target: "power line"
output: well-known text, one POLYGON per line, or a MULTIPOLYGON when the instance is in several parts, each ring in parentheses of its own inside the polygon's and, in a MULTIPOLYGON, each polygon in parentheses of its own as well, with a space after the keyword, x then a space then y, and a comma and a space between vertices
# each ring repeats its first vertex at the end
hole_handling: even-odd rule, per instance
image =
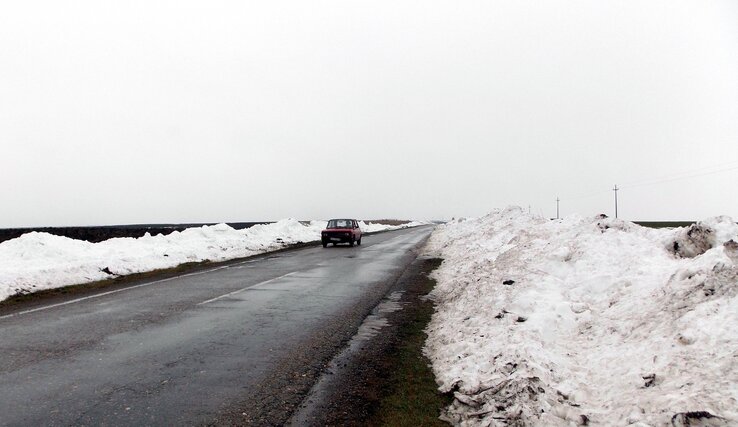
POLYGON ((643 186, 653 185, 663 183, 692 178, 709 175, 730 171, 734 170, 738 170, 738 165, 733 167, 727 168, 707 172, 699 173, 695 173, 688 175, 662 179, 649 182, 645 182, 637 184, 634 184, 622 187, 623 188, 635 188, 643 186))
MULTIPOLYGON (((730 162, 726 162, 712 166, 689 170, 690 171, 683 171, 673 175, 645 180, 632 181, 618 188, 619 189, 627 189, 675 181, 720 173, 738 169, 738 166, 735 166, 713 170, 718 167, 738 164, 738 159, 730 162)), ((566 197, 562 199, 567 201, 583 199, 607 193, 614 190, 600 190, 571 197, 566 197)))
POLYGON ((632 187, 642 185, 647 185, 652 182, 659 181, 675 180, 685 178, 691 177, 692 175, 709 174, 720 172, 726 170, 732 170, 738 168, 738 160, 733 160, 733 161, 721 163, 699 168, 687 170, 683 170, 677 173, 655 178, 644 179, 628 182, 627 181, 623 187, 632 187))
POLYGON ((560 200, 568 201, 577 200, 591 197, 605 193, 607 193, 612 190, 599 190, 589 193, 585 193, 581 195, 570 197, 566 197, 560 200))

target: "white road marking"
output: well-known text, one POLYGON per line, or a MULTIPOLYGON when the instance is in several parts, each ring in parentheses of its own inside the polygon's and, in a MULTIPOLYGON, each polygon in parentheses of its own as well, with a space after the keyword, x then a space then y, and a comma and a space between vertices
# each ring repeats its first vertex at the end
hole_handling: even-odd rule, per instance
POLYGON ((274 278, 252 285, 246 287, 223 295, 210 299, 200 303, 196 304, 198 306, 206 304, 231 296, 235 295, 249 289, 264 285, 278 280, 292 275, 299 271, 294 271, 296 272, 291 272, 278 277, 274 278))
POLYGON ((138 288, 144 287, 180 278, 204 274, 227 268, 230 266, 224 266, 204 271, 191 273, 145 283, 116 290, 106 292, 99 294, 84 297, 64 302, 18 312, 6 315, 0 316, 0 320, 13 317, 58 307, 76 303, 87 300, 101 297, 138 288))

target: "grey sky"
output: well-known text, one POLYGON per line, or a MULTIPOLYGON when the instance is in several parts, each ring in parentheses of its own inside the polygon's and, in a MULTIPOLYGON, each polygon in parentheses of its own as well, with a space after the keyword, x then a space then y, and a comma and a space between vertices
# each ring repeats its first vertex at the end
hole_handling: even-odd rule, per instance
POLYGON ((131 1, 7 2, 0 9, 0 143, 2 147, 0 227, 17 226, 322 218, 335 216, 425 218, 478 215, 509 204, 531 205, 534 212, 555 215, 555 197, 562 197, 562 214, 612 212, 612 185, 622 185, 620 215, 629 219, 696 219, 719 214, 738 215, 738 1, 426 1, 387 2, 305 1, 251 2, 131 1), (733 168, 724 172, 627 189, 627 184, 733 168))

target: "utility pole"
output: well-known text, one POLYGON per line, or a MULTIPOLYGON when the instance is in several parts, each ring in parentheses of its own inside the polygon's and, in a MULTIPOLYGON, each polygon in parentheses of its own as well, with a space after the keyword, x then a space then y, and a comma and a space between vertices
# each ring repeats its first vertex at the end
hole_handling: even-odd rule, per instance
POLYGON ((556 218, 558 219, 560 218, 559 211, 559 204, 560 200, 557 196, 556 203, 556 218))
POLYGON ((618 216, 618 206, 617 191, 619 190, 617 186, 618 185, 615 185, 613 190, 615 195, 615 217, 617 220, 618 216))

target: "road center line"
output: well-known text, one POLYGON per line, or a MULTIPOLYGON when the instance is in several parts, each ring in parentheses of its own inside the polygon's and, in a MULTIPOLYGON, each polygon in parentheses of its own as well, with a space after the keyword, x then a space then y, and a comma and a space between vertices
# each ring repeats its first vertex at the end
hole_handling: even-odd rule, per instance
POLYGON ((160 283, 185 277, 205 274, 219 270, 229 268, 229 266, 224 266, 204 271, 191 273, 145 283, 133 286, 84 297, 64 302, 13 313, 6 315, 0 316, 0 320, 13 317, 58 307, 76 303, 113 294, 160 283))
POLYGON ((292 275, 299 272, 297 271, 291 272, 278 277, 274 278, 252 285, 243 288, 220 296, 195 304, 198 306, 203 305, 231 296, 235 295, 244 291, 248 289, 253 288, 273 282, 278 280, 292 275))

